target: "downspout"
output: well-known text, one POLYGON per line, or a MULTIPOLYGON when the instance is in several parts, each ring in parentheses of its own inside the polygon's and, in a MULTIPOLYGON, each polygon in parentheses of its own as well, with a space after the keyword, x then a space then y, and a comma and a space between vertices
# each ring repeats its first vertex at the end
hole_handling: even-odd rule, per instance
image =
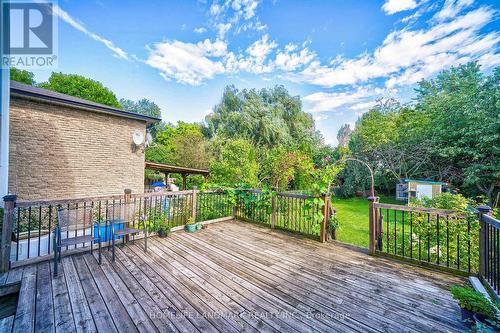
MULTIPOLYGON (((8 194, 9 155, 9 118, 10 96, 10 72, 9 67, 0 64, 0 142, 0 198, 2 198, 8 194)), ((0 45, 0 55, 3 62, 4 55, 8 55, 8 50, 3 50, 3 42, 5 38, 9 38, 8 26, 2 24, 0 28, 0 35, 2 42, 0 45), (6 32, 4 28, 8 28, 6 32)), ((0 1, 0 17, 3 24, 4 11, 4 1, 0 1)), ((3 205, 3 200, 0 200, 0 205, 3 205)))

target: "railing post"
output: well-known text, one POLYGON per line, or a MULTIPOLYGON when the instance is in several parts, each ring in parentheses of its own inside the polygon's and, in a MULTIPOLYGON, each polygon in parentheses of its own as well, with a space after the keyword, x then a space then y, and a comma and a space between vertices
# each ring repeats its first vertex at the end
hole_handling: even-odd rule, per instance
POLYGON ((192 219, 193 223, 196 222, 196 216, 197 198, 197 189, 195 185, 192 190, 192 198, 191 202, 192 214, 192 219))
POLYGON ((331 195, 328 193, 324 195, 323 218, 322 224, 321 225, 321 229, 320 240, 323 244, 325 242, 327 238, 326 234, 329 217, 329 207, 331 195))
POLYGON ((486 271, 485 267, 487 258, 486 249, 487 249, 486 238, 487 229, 486 224, 483 220, 483 216, 488 214, 492 211, 490 207, 486 205, 484 205, 477 208, 479 212, 478 216, 480 225, 479 246, 479 276, 485 276, 486 271))
MULTIPOLYGON (((131 196, 132 190, 130 189, 126 189, 125 188, 124 193, 125 215, 125 223, 130 223, 131 217, 130 219, 129 213, 130 215, 130 210, 126 208, 130 206, 129 205, 131 201, 131 196)), ((126 235, 125 238, 125 242, 128 242, 129 240, 129 235, 126 235)), ((134 206, 134 212, 131 214, 135 214, 135 208, 134 206)))
POLYGON ((370 196, 369 198, 368 196, 369 206, 369 250, 371 255, 375 254, 378 241, 377 228, 378 221, 377 214, 377 210, 375 206, 376 203, 378 202, 379 198, 375 196, 370 196))
POLYGON ((273 190, 271 193, 271 206, 272 210, 271 215, 271 228, 275 229, 276 219, 276 194, 273 190))
POLYGON ((15 209, 15 205, 17 197, 16 195, 7 195, 3 197, 4 203, 4 212, 3 219, 2 232, 0 258, 0 272, 7 272, 10 267, 10 257, 12 236, 13 218, 15 209))

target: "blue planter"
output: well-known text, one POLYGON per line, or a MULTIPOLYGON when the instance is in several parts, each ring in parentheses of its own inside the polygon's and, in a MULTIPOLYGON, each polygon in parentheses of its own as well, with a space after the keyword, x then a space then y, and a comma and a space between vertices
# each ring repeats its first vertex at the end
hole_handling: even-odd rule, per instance
MULTIPOLYGON (((102 223, 98 225, 94 225, 94 229, 93 231, 96 236, 98 235, 98 227, 100 230, 101 242, 104 242, 111 241, 112 238, 111 233, 111 225, 109 222, 107 225, 104 223, 102 223)), ((124 228, 124 222, 114 222, 115 232, 124 228)), ((123 236, 119 236, 114 239, 117 240, 123 238, 123 236)))
POLYGON ((188 232, 196 232, 198 230, 197 227, 198 224, 194 223, 192 224, 186 224, 185 226, 185 230, 188 232))

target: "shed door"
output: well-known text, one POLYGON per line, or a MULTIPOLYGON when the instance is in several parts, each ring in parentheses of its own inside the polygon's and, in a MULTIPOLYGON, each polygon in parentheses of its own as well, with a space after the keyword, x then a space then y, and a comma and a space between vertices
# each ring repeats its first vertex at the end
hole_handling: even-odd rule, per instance
POLYGON ((422 199, 424 197, 432 198, 432 185, 427 185, 417 184, 416 191, 417 192, 416 195, 418 199, 422 199))

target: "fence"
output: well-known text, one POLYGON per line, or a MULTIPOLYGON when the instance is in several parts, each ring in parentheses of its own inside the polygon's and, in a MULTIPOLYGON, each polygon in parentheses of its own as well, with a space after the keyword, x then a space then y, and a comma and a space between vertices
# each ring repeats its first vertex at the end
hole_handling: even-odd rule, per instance
POLYGON ((236 192, 236 197, 235 217, 244 220, 264 224, 270 227, 299 233, 325 242, 329 214, 330 200, 330 195, 320 196, 315 196, 302 194, 269 192, 257 190, 240 190, 236 192))
POLYGON ((496 297, 497 301, 500 301, 500 221, 488 215, 491 211, 490 207, 486 206, 480 206, 478 210, 480 226, 480 233, 479 242, 480 246, 479 259, 479 274, 481 278, 490 288, 496 297))
POLYGON ((496 295, 500 294, 500 231, 500 222, 489 215, 490 207, 485 206, 464 213, 450 210, 423 208, 378 203, 376 198, 370 198, 370 252, 416 262, 421 265, 430 266, 455 273, 467 275, 479 274, 482 279, 489 284, 496 295))
MULTIPOLYGON (((93 224, 98 223, 101 233, 102 242, 108 242, 111 238, 111 219, 118 219, 114 211, 122 211, 121 207, 127 206, 127 210, 133 212, 127 220, 133 228, 139 228, 139 218, 144 218, 149 232, 157 232, 162 225, 167 228, 180 227, 191 221, 202 221, 230 216, 232 215, 232 206, 228 198, 228 193, 219 191, 206 191, 190 190, 192 191, 161 192, 138 194, 132 194, 126 191, 124 195, 94 197, 63 200, 16 201, 14 196, 5 196, 4 220, 2 234, 2 271, 8 270, 11 264, 36 258, 51 256, 53 252, 53 231, 57 222, 57 210, 61 208, 74 210, 77 217, 83 214, 93 214, 91 219, 80 218, 81 222, 76 221, 76 226, 62 237, 71 237, 85 235, 95 231, 93 224)), ((92 243, 83 243, 66 248, 65 251, 86 247, 93 247, 92 243)))

